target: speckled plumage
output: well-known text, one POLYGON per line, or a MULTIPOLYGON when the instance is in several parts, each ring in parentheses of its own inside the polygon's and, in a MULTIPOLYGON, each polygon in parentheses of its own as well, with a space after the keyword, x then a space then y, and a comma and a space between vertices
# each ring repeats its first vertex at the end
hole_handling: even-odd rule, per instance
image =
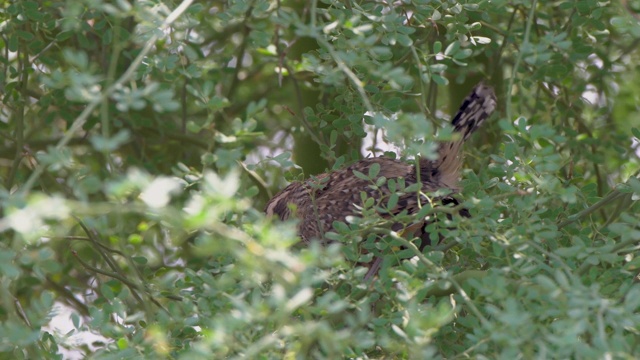
MULTIPOLYGON (((274 196, 266 205, 265 212, 269 215, 277 216, 284 221, 294 215, 300 219, 299 233, 304 242, 313 239, 324 239, 324 233, 332 230, 333 221, 344 221, 347 216, 358 214, 357 206, 362 205, 361 192, 366 192, 368 196, 380 200, 388 197, 391 192, 385 184, 375 191, 370 186, 371 182, 354 175, 354 170, 367 175, 372 165, 379 164, 380 170, 376 177, 384 176, 387 180, 403 178, 407 187, 420 181, 423 193, 434 192, 439 189, 449 189, 453 192, 458 191, 457 183, 461 164, 460 148, 464 142, 492 113, 496 106, 496 98, 492 88, 480 82, 464 100, 458 112, 452 120, 452 125, 457 133, 462 135, 453 141, 440 144, 438 151, 438 160, 421 159, 417 170, 415 165, 383 157, 371 158, 361 160, 343 169, 313 177, 303 182, 294 182, 274 196)), ((399 194, 397 205, 389 212, 396 213, 406 210, 409 215, 419 211, 416 192, 399 194)))

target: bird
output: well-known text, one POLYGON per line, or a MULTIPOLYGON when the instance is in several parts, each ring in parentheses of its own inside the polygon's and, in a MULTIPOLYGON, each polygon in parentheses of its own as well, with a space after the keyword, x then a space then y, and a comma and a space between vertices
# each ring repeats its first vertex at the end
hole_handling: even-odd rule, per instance
MULTIPOLYGON (((465 98, 451 122, 454 132, 452 141, 438 143, 436 160, 421 157, 413 162, 407 162, 382 156, 362 159, 344 168, 315 176, 301 182, 293 182, 275 195, 265 205, 266 216, 276 217, 283 221, 293 218, 298 218, 298 233, 303 243, 308 244, 312 241, 319 241, 324 244, 331 243, 324 235, 334 229, 334 221, 346 222, 348 216, 358 216, 361 212, 364 197, 372 197, 379 203, 386 203, 393 192, 388 185, 390 180, 403 181, 406 187, 416 184, 420 191, 403 192, 393 189, 397 194, 397 200, 392 208, 383 211, 379 216, 388 217, 402 213, 415 216, 427 201, 423 194, 433 193, 441 189, 450 194, 439 199, 440 203, 457 205, 458 201, 452 195, 459 192, 459 174, 462 162, 461 148, 464 143, 490 116, 497 107, 497 100, 493 88, 482 82, 475 86, 465 98), (371 186, 381 176, 387 180, 380 186, 371 186), (370 174, 372 167, 375 178, 369 180, 365 174, 370 174)), ((423 239, 421 251, 429 237, 425 229, 428 222, 424 219, 417 219, 414 224, 404 229, 403 236, 419 237, 423 239)), ((376 274, 382 262, 382 257, 377 257, 369 266, 365 279, 369 279, 376 274)))

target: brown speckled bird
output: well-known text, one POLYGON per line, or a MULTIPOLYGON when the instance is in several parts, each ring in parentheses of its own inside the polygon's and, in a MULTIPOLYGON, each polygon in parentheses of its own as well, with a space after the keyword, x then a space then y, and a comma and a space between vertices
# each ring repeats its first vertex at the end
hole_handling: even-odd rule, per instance
MULTIPOLYGON (((367 175, 372 164, 379 164, 380 168, 376 178, 384 177, 388 180, 403 178, 407 187, 418 182, 422 183, 422 193, 432 193, 440 189, 449 189, 453 194, 459 190, 457 185, 461 163, 460 147, 469 137, 492 113, 496 107, 496 98, 492 88, 480 82, 464 100, 458 112, 452 120, 452 125, 458 136, 454 136, 454 140, 439 144, 437 160, 420 159, 417 165, 383 157, 371 158, 361 160, 343 169, 319 175, 305 181, 292 183, 273 197, 266 205, 265 211, 267 215, 278 216, 282 221, 294 216, 300 219, 298 231, 304 243, 316 239, 324 241, 324 234, 333 229, 332 225, 334 221, 344 222, 347 216, 357 216, 362 205, 362 192, 377 200, 388 198, 391 192, 385 184, 376 190, 371 187, 371 182, 355 175, 354 171, 367 175)), ((419 211, 420 205, 426 203, 426 199, 418 199, 417 192, 399 192, 397 204, 386 214, 381 215, 397 214, 405 210, 409 214, 415 214, 419 211)), ((370 269, 365 278, 367 279, 376 274, 382 260, 378 258, 370 265, 370 269)), ((414 236, 424 238, 424 220, 420 226, 410 226, 414 236)), ((441 201, 458 203, 454 199, 448 198, 441 201)))

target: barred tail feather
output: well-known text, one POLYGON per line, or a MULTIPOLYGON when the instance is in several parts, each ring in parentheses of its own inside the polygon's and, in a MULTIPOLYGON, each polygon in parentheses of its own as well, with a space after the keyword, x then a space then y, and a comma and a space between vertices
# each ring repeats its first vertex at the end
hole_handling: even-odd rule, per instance
POLYGON ((481 82, 473 90, 464 100, 460 108, 452 121, 452 125, 455 131, 463 135, 463 141, 466 141, 471 134, 492 114, 496 107, 497 100, 493 89, 481 82))
POLYGON ((481 82, 475 86, 471 93, 465 98, 458 111, 451 122, 455 132, 461 135, 456 139, 450 142, 441 144, 438 151, 439 155, 438 160, 425 164, 427 169, 429 169, 432 177, 439 177, 440 182, 446 187, 455 189, 458 179, 458 173, 461 163, 460 149, 464 143, 469 137, 495 110, 497 103, 496 97, 492 88, 481 82))

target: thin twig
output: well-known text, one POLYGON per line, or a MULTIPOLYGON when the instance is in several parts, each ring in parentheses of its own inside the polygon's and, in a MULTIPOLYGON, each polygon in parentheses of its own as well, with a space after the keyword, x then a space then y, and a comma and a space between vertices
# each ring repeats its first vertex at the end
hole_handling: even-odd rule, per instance
MULTIPOLYGON (((616 254, 623 251, 627 246, 634 245, 638 245, 638 239, 632 238, 620 243, 619 243, 610 250, 609 253, 616 254)), ((585 261, 578 269, 576 273, 580 276, 584 275, 588 270, 597 265, 595 264, 589 263, 585 261)))
MULTIPOLYGON (((99 274, 118 280, 129 287, 130 290, 134 290, 143 291, 137 287, 139 286, 125 277, 115 272, 111 272, 94 267, 82 260, 75 250, 72 250, 72 253, 76 259, 80 262, 81 265, 87 269, 99 274)), ((158 301, 154 299, 151 295, 147 294, 150 301, 163 310, 168 314, 170 314, 168 310, 163 307, 158 301)))
POLYGON ((28 318, 20 301, 17 297, 14 297, 14 305, 20 317, 25 323, 29 328, 32 328, 32 325, 28 318))
POLYGON ((531 6, 527 20, 523 42, 521 49, 518 53, 509 82, 506 93, 507 93, 506 106, 506 115, 508 121, 512 121, 511 96, 515 78, 517 75, 518 69, 522 60, 524 53, 524 51, 528 51, 529 45, 529 38, 532 24, 535 13, 535 9, 537 4, 537 0, 532 0, 531 6))
POLYGON ((28 96, 26 90, 28 86, 28 77, 30 65, 26 45, 19 47, 17 56, 18 60, 18 64, 20 71, 20 87, 21 99, 14 113, 15 115, 15 156, 5 182, 5 189, 10 190, 13 185, 17 172, 23 158, 24 134, 24 118, 25 106, 28 102, 28 96))
MULTIPOLYGON (((285 60, 283 63, 284 68, 288 70, 287 71, 294 87, 294 93, 295 93, 298 106, 299 115, 300 117, 301 123, 311 138, 318 144, 323 144, 329 147, 329 145, 321 134, 319 135, 315 132, 313 130, 304 113, 304 105, 301 88, 300 87, 297 79, 296 79, 292 69, 285 60)), ((292 115, 296 115, 294 112, 292 115)))
POLYGON ((89 310, 87 305, 83 302, 77 298, 76 298, 74 294, 62 285, 53 281, 50 277, 46 277, 47 282, 59 295, 70 303, 72 303, 75 309, 77 309, 82 315, 86 317, 90 316, 89 310))
POLYGON ((625 193, 622 193, 617 190, 612 190, 607 196, 596 203, 592 205, 586 209, 568 217, 566 220, 558 224, 558 230, 562 228, 577 221, 586 216, 611 203, 621 197, 625 195, 625 193))
MULTIPOLYGON (((99 239, 96 239, 94 234, 91 231, 83 222, 79 217, 73 216, 75 218, 79 225, 87 235, 94 247, 100 247, 96 244, 100 243, 99 239)), ((111 258, 111 257, 101 251, 98 251, 101 255, 109 267, 115 272, 120 273, 120 269, 111 258)))
POLYGON ((100 242, 96 242, 91 239, 91 238, 83 236, 63 236, 61 237, 54 237, 51 239, 73 240, 83 241, 90 242, 96 245, 109 252, 111 252, 119 255, 124 257, 125 255, 121 251, 114 249, 111 248, 105 245, 100 242))
POLYGON ((243 36, 242 41, 238 50, 236 57, 236 65, 233 72, 232 76, 232 82, 229 87, 226 95, 227 99, 231 100, 236 90, 240 80, 239 77, 239 73, 242 66, 242 62, 246 52, 246 48, 250 32, 250 28, 248 24, 251 18, 251 13, 253 10, 253 1, 245 13, 245 17, 243 21, 243 36))
POLYGON ((316 41, 326 49, 329 53, 338 67, 347 77, 353 84, 361 97, 367 111, 371 114, 375 114, 374 109, 365 91, 361 81, 351 70, 329 42, 324 38, 318 35, 315 36, 316 41))

